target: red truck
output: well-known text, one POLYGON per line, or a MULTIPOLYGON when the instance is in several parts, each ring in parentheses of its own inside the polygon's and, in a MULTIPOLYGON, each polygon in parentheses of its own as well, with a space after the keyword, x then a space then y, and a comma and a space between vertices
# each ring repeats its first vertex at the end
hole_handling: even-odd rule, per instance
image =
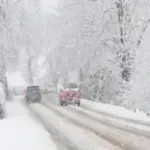
POLYGON ((65 88, 66 89, 61 89, 60 93, 59 91, 59 98, 61 107, 62 105, 75 104, 79 106, 80 106, 80 94, 81 96, 80 91, 80 89, 77 84, 73 83, 69 83, 65 88))

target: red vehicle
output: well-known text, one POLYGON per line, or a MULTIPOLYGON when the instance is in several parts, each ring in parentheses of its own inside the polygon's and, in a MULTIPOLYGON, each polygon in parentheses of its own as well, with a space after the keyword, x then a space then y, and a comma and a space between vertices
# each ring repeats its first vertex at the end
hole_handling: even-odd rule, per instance
POLYGON ((78 104, 76 105, 80 106, 80 90, 77 84, 73 83, 69 83, 66 87, 65 89, 60 91, 59 96, 60 104, 61 106, 65 104, 66 105, 71 103, 72 104, 78 104))

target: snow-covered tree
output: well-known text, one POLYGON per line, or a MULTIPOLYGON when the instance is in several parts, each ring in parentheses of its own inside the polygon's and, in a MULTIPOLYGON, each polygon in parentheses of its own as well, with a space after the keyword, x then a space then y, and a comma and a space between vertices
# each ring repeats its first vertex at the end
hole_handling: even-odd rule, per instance
MULTIPOLYGON (((70 1, 61 1, 59 7, 57 10, 59 16, 56 16, 57 23, 57 27, 61 33, 55 35, 55 39, 51 41, 54 46, 53 50, 49 52, 53 53, 53 61, 51 61, 54 65, 53 70, 60 72, 67 71, 68 68, 80 69, 82 68, 85 77, 83 82, 87 84, 87 86, 91 85, 89 91, 93 93, 89 94, 96 99, 101 99, 102 101, 116 104, 130 106, 128 98, 130 95, 132 79, 132 75, 135 69, 135 60, 136 54, 139 48, 149 23, 149 18, 145 12, 148 10, 147 8, 143 10, 147 5, 146 1, 129 1, 116 0, 112 1, 108 0, 102 1, 87 1, 89 0, 77 1, 72 0, 70 1), (59 60, 57 64, 56 62, 57 58, 59 60), (142 6, 142 11, 141 11, 140 7, 142 6)), ((64 73, 60 73, 61 76, 64 73)))
MULTIPOLYGON (((11 67, 15 69, 14 65, 11 64, 17 64, 17 58, 19 49, 17 45, 16 44, 16 40, 17 42, 16 36, 18 33, 18 28, 17 30, 18 25, 18 21, 19 17, 18 11, 20 8, 20 2, 18 1, 12 1, 6 0, 8 1, 1 0, 0 3, 0 35, 1 39, 0 44, 0 64, 1 64, 0 68, 1 72, 0 76, 0 80, 3 84, 4 85, 5 97, 6 99, 10 99, 9 98, 8 86, 6 73, 8 70, 9 72, 11 67)), ((11 70, 12 71, 12 69, 11 70)))

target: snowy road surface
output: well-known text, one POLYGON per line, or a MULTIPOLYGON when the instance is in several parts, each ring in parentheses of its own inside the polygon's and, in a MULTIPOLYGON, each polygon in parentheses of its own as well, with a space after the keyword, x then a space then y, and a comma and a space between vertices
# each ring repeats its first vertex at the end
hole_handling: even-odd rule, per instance
POLYGON ((48 108, 52 110, 57 114, 68 119, 70 121, 74 123, 79 126, 81 126, 97 134, 106 140, 113 144, 124 148, 125 149, 136 149, 149 150, 150 145, 150 141, 149 138, 145 138, 147 137, 137 135, 130 132, 124 131, 114 127, 102 124, 102 123, 95 120, 88 116, 86 116, 81 113, 77 113, 73 111, 71 110, 73 109, 67 109, 71 106, 67 107, 55 106, 54 105, 47 102, 45 101, 47 100, 43 100, 44 105, 48 108))
POLYGON ((70 145, 70 148, 72 145, 72 149, 92 150, 118 150, 121 148, 115 146, 111 144, 107 141, 101 138, 100 138, 93 133, 80 127, 75 125, 64 118, 60 117, 50 110, 46 108, 40 104, 33 104, 32 106, 31 104, 32 109, 38 113, 40 117, 44 118, 44 119, 50 127, 51 125, 54 126, 59 132, 59 136, 62 135, 63 135, 65 139, 64 142, 65 145, 70 145))
POLYGON ((113 118, 84 108, 85 107, 71 106, 73 105, 61 107, 61 106, 54 105, 49 98, 43 96, 43 99, 41 104, 38 103, 30 104, 27 108, 23 100, 19 100, 12 102, 7 102, 5 107, 8 115, 7 119, 1 120, 0 125, 0 133, 3 133, 0 137, 4 141, 2 146, 5 146, 4 150, 7 150, 9 146, 6 144, 5 140, 8 139, 9 140, 13 138, 14 142, 10 141, 10 145, 16 150, 20 148, 24 141, 26 142, 26 146, 24 146, 26 150, 33 149, 39 150, 35 147, 37 146, 39 149, 48 150, 46 149, 77 150, 149 150, 150 144, 150 127, 132 123, 124 120, 120 119, 113 118), (14 141, 13 134, 17 137, 14 141), (8 136, 10 133, 13 137, 8 136), (2 138, 5 133, 5 138, 2 138))
POLYGON ((93 112, 88 110, 81 107, 70 106, 69 109, 71 109, 75 111, 84 115, 89 116, 93 119, 97 120, 102 123, 106 125, 109 125, 119 129, 127 131, 138 134, 139 135, 143 135, 150 138, 150 127, 146 126, 145 126, 138 124, 135 125, 134 123, 118 119, 107 116, 102 115, 99 113, 93 112))
MULTIPOLYGON (((130 122, 135 124, 139 124, 147 126, 150 126, 150 117, 149 117, 144 113, 140 112, 134 113, 134 112, 123 107, 109 104, 105 104, 100 102, 96 102, 85 99, 81 99, 81 105, 82 107, 92 111, 103 115, 104 116, 113 118, 119 120, 130 122)), ((45 95, 46 99, 48 99, 53 103, 58 103, 57 100, 58 99, 56 94, 48 94, 50 95, 45 95)))
MULTIPOLYGON (((146 115, 144 119, 143 116, 143 114, 136 114, 136 115, 132 112, 124 108, 117 106, 116 106, 105 104, 93 102, 86 100, 82 99, 81 102, 81 106, 79 107, 70 106, 72 110, 77 111, 77 110, 81 112, 79 113, 85 114, 89 116, 91 116, 91 118, 98 120, 102 123, 104 124, 113 126, 120 129, 135 133, 135 132, 140 135, 144 135, 148 137, 150 137, 150 126, 148 126, 149 122, 149 119, 146 115), (108 112, 108 115, 102 112, 101 114, 101 109, 106 111, 107 112, 108 112), (118 113, 118 115, 112 115, 111 117, 111 112, 112 110, 112 114, 117 113, 118 113), (146 117, 147 118, 147 122, 145 119, 145 122, 141 122, 143 118, 143 121, 146 117), (126 120, 123 116, 123 113, 125 117, 126 115, 126 120), (119 113, 120 115, 121 114, 119 118, 118 119, 119 113), (134 117, 132 116, 137 117, 137 118, 132 118, 134 117), (137 121, 135 124, 135 120, 137 121), (138 119, 141 119, 139 120, 136 119, 138 118, 138 119), (104 109, 103 107, 104 105, 104 109), (112 108, 110 107, 112 106, 112 108), (116 111, 115 109, 116 107, 116 111), (122 114, 122 118, 121 116, 122 114), (128 115, 129 117, 128 119, 128 115), (105 109, 106 107, 106 110, 105 109)), ((50 95, 47 95, 43 98, 50 102, 57 105, 56 98, 50 95)))

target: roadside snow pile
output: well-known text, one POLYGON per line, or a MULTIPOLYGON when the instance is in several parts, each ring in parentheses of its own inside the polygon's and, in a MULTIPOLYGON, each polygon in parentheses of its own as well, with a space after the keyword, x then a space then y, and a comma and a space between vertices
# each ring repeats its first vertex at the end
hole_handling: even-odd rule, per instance
POLYGON ((21 116, 12 118, 5 119, 0 121, 0 148, 3 150, 55 150, 57 149, 55 144, 50 139, 49 135, 46 131, 45 133, 44 127, 43 129, 42 126, 33 121, 31 117, 27 115, 23 115, 25 116, 21 116))
POLYGON ((81 102, 83 107, 85 107, 96 111, 107 115, 112 117, 126 120, 135 122, 145 124, 149 124, 150 126, 150 117, 149 117, 144 113, 140 112, 142 111, 137 111, 135 114, 134 111, 129 110, 123 107, 107 104, 102 103, 98 102, 95 102, 84 99, 82 99, 81 102))
POLYGON ((19 101, 17 100, 22 101, 24 97, 23 95, 22 95, 18 95, 20 96, 15 96, 15 100, 16 100, 19 101))
POLYGON ((11 117, 20 116, 26 114, 30 113, 29 112, 20 102, 16 101, 6 101, 5 105, 4 105, 6 112, 7 117, 11 117))

